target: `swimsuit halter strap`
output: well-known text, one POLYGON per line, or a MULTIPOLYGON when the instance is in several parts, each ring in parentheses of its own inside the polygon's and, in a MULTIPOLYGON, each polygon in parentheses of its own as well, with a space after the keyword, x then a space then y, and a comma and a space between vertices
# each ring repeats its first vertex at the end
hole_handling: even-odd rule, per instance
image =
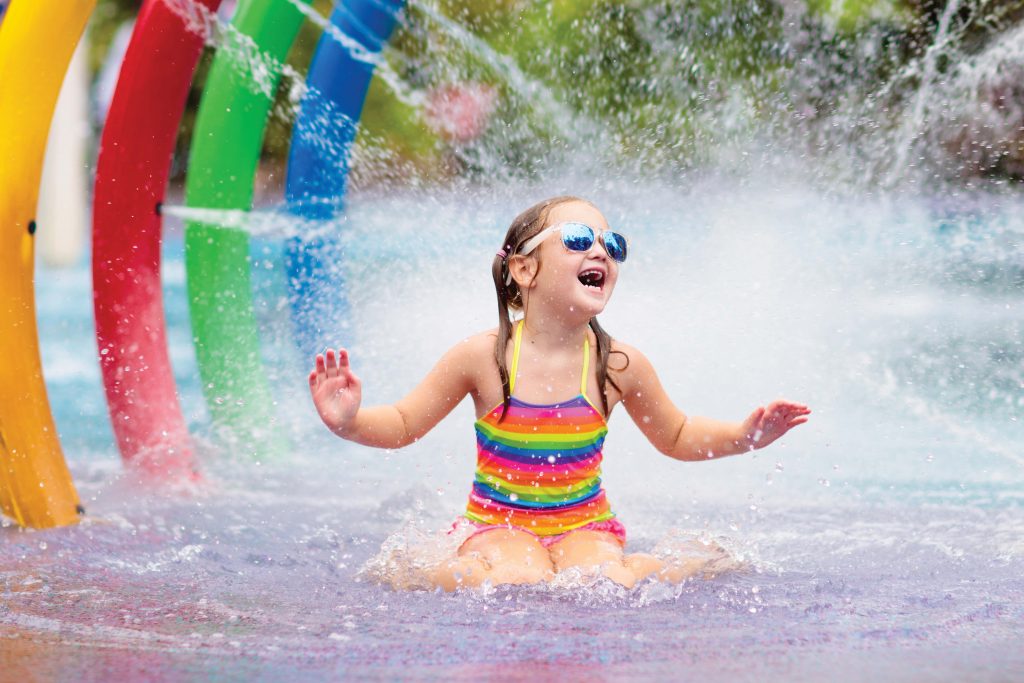
POLYGON ((583 367, 581 379, 581 387, 580 392, 587 401, 590 402, 586 395, 587 383, 588 383, 589 363, 590 350, 589 341, 589 336, 587 333, 584 339, 583 352, 584 356, 583 361, 583 367))
POLYGON ((515 382, 517 375, 520 350, 521 338, 523 324, 523 320, 520 320, 517 326, 514 341, 514 350, 510 381, 510 395, 514 392, 515 382))
MULTIPOLYGON (((510 395, 514 392, 516 376, 517 377, 521 343, 522 330, 524 325, 524 318, 518 321, 515 335, 513 357, 510 380, 510 387, 509 391, 510 395)), ((581 379, 581 387, 580 392, 589 403, 589 398, 587 398, 586 391, 588 381, 590 349, 589 340, 589 335, 585 335, 583 347, 583 367, 581 379)))

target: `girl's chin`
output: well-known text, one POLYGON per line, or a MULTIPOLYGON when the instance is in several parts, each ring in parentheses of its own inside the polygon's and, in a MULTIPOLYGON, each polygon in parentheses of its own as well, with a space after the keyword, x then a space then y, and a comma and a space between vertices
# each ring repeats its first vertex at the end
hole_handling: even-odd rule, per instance
POLYGON ((591 316, 601 313, 607 305, 608 301, 603 295, 599 296, 588 293, 584 296, 579 298, 574 302, 570 304, 570 307, 582 312, 586 312, 591 316))

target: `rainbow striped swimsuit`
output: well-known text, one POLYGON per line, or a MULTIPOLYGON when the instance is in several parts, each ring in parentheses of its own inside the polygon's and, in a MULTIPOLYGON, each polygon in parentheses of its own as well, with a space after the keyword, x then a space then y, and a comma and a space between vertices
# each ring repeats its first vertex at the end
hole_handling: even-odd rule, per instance
MULTIPOLYGON (((589 340, 585 339, 581 394, 572 400, 550 405, 530 404, 512 396, 508 416, 499 424, 503 403, 475 422, 477 437, 477 468, 465 515, 475 525, 516 527, 532 532, 543 539, 587 526, 602 527, 600 523, 614 518, 601 483, 602 446, 608 430, 604 418, 585 396, 589 365, 589 340)), ((515 336, 510 391, 514 391, 523 325, 520 320, 515 336)), ((622 529, 615 519, 614 528, 622 529)))

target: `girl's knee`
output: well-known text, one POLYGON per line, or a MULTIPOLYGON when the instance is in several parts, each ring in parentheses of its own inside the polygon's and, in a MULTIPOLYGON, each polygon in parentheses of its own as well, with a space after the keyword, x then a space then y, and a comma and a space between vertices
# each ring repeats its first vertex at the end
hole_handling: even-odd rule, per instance
POLYGON ((504 556, 527 555, 547 556, 546 550, 536 537, 528 532, 516 529, 500 528, 492 528, 476 533, 464 542, 458 551, 459 555, 470 553, 477 553, 491 561, 492 557, 499 560, 504 556))
POLYGON ((606 532, 600 532, 588 530, 584 530, 570 533, 550 547, 550 556, 556 568, 560 571, 570 567, 583 566, 599 566, 610 562, 622 564, 623 558, 622 545, 614 536, 606 532))
POLYGON ((520 530, 503 528, 484 531, 468 539, 459 549, 457 559, 476 558, 486 566, 485 571, 476 573, 476 578, 463 581, 460 585, 477 586, 487 580, 495 584, 523 584, 536 583, 551 579, 554 569, 550 555, 536 537, 529 533, 520 530))
POLYGON ((540 583, 551 580, 554 574, 550 564, 536 563, 503 563, 492 568, 488 576, 493 584, 504 584, 523 585, 540 583))

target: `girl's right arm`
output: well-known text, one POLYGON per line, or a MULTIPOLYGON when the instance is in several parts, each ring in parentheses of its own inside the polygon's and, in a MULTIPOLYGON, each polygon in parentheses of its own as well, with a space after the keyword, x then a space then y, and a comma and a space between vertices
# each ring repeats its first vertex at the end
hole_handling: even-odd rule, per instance
POLYGON ((361 381, 352 371, 347 349, 341 348, 317 355, 315 368, 308 377, 313 401, 322 420, 329 429, 342 438, 373 447, 397 449, 414 442, 427 433, 460 402, 476 385, 474 369, 479 367, 479 359, 473 359, 479 345, 469 338, 451 348, 438 362, 417 387, 395 404, 361 408, 361 381))

